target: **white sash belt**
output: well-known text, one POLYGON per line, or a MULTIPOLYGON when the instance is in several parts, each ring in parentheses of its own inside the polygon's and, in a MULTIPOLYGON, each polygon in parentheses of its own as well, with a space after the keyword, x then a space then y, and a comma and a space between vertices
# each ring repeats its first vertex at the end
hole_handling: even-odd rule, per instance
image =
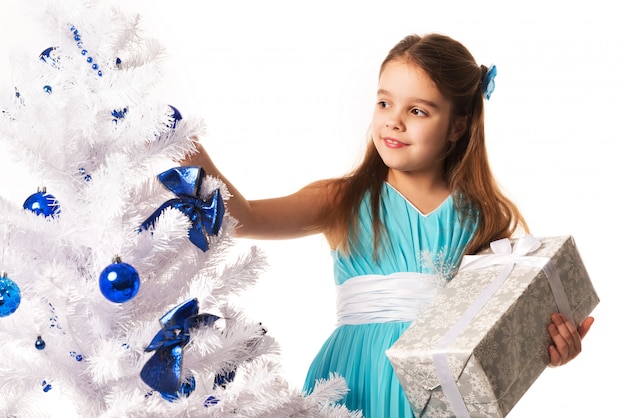
POLYGON ((349 325, 398 321, 412 321, 416 319, 420 312, 429 306, 444 284, 440 276, 409 272, 400 272, 387 275, 368 275, 352 277, 337 287, 337 311, 338 325, 349 325))

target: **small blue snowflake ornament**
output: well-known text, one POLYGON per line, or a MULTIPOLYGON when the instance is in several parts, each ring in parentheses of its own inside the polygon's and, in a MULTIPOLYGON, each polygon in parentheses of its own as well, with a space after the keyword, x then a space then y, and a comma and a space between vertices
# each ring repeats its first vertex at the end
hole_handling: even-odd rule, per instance
POLYGON ((100 290, 104 297, 110 301, 117 303, 123 303, 128 301, 135 297, 138 292, 140 285, 140 279, 138 274, 134 267, 121 261, 121 258, 116 256, 111 264, 106 267, 100 274, 99 283, 100 290))
POLYGON ((21 301, 21 295, 20 290, 16 283, 8 277, 6 273, 2 273, 0 276, 0 317, 5 317, 10 315, 16 311, 21 301))
POLYGON ((26 199, 22 207, 38 215, 42 215, 45 217, 56 217, 60 212, 60 208, 57 199, 52 195, 47 192, 45 187, 37 190, 39 191, 33 194, 26 199))

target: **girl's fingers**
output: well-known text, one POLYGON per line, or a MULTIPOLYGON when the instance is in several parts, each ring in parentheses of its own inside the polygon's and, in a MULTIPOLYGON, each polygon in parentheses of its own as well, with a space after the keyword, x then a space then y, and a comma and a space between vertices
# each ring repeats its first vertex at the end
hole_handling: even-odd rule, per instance
POLYGON ((550 367, 557 367, 561 365, 561 357, 558 351, 555 347, 554 345, 550 345, 549 348, 550 364, 549 362, 550 367))
MULTIPOLYGON (((558 365, 563 365, 576 356, 580 350, 580 338, 577 332, 559 312, 552 315, 552 322, 549 327, 549 332, 559 356, 559 360, 558 365)), ((551 360, 555 360, 553 357, 551 360)))
POLYGON ((550 365, 554 367, 565 364, 577 356, 582 350, 582 339, 587 333, 594 321, 593 317, 586 318, 581 324, 578 329, 560 313, 556 313, 552 315, 552 323, 549 325, 548 330, 554 344, 550 346, 550 365))
POLYGON ((578 328, 578 332, 582 340, 585 337, 591 326, 593 324, 595 319, 592 317, 587 317, 581 324, 578 328))
POLYGON ((568 354, 569 349, 564 339, 561 335, 557 326, 554 322, 548 325, 548 330, 554 344, 549 346, 550 360, 550 366, 556 367, 565 364, 568 354))

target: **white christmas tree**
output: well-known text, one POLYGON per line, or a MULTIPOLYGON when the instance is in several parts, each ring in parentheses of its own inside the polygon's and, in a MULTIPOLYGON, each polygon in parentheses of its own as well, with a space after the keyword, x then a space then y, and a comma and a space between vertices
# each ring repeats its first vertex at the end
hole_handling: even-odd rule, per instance
POLYGON ((151 93, 161 80, 162 47, 156 41, 143 37, 138 18, 94 1, 37 1, 32 10, 51 44, 42 46, 42 56, 24 56, 14 61, 13 80, 2 80, 0 95, 0 138, 20 165, 15 174, 26 173, 42 182, 39 190, 24 191, 24 205, 0 197, 0 358, 0 416, 125 417, 231 416, 254 417, 360 417, 335 402, 346 393, 344 381, 337 375, 319 383, 310 395, 290 386, 282 375, 278 344, 256 319, 248 319, 234 297, 255 284, 266 264, 261 252, 253 247, 236 255, 232 233, 237 224, 227 211, 228 192, 218 179, 206 177, 200 167, 181 167, 175 164, 193 149, 193 138, 204 133, 204 122, 187 111, 183 117, 177 109, 151 93))

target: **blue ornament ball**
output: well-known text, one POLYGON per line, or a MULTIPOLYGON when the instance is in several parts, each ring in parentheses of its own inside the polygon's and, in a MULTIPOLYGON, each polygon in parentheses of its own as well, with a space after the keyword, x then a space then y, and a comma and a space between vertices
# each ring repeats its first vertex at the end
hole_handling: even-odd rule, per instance
POLYGON ((45 349, 46 344, 44 340, 43 340, 41 336, 38 336, 36 342, 35 340, 35 345, 36 349, 41 351, 41 350, 45 349))
POLYGON ((43 50, 39 57, 44 62, 46 62, 51 64, 55 67, 58 62, 59 58, 59 54, 57 48, 55 47, 50 47, 43 50))
POLYGON ((21 300, 21 295, 20 290, 16 283, 12 280, 4 273, 0 277, 0 317, 5 317, 14 313, 20 304, 21 300))
POLYGON ((45 217, 56 217, 60 212, 60 208, 57 199, 52 195, 46 192, 45 187, 44 189, 33 194, 26 199, 23 205, 23 208, 29 210, 37 215, 42 215, 45 217))
POLYGON ((138 292, 140 285, 140 278, 135 268, 128 264, 123 262, 118 256, 111 265, 108 266, 101 272, 99 280, 100 290, 104 297, 110 301, 117 303, 124 303, 134 298, 138 292))

